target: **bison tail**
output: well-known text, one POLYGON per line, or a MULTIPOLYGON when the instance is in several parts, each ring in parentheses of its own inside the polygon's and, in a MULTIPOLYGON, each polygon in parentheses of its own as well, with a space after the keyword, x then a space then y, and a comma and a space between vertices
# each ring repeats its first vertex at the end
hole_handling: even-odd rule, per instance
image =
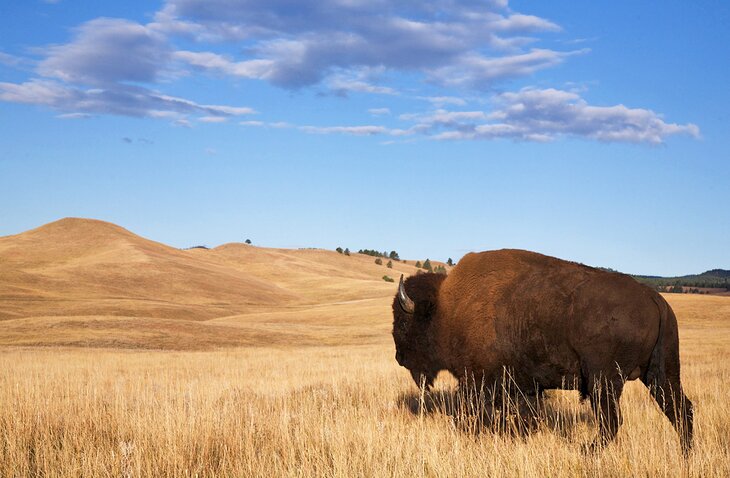
POLYGON ((677 320, 672 310, 666 302, 660 296, 654 299, 659 309, 660 315, 659 334, 650 359, 642 380, 649 389, 651 394, 679 434, 683 452, 688 453, 692 445, 693 437, 693 403, 684 395, 680 379, 679 343, 677 320))
POLYGON ((649 387, 655 386, 663 383, 666 379, 666 360, 665 353, 666 343, 665 336, 669 328, 667 323, 670 319, 669 314, 672 313, 672 318, 674 318, 673 314, 665 301, 660 297, 654 299, 659 311, 659 327, 657 340, 652 351, 648 365, 641 380, 649 387))

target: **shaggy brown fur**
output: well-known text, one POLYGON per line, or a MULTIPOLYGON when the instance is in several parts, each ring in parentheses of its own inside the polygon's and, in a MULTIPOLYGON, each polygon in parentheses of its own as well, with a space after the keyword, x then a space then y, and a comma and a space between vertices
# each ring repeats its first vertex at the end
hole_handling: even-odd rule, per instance
POLYGON ((545 389, 578 388, 584 397, 589 397, 600 426, 602 442, 610 442, 617 432, 621 421, 618 403, 625 381, 639 378, 648 386, 657 402, 678 431, 685 452, 692 446, 692 404, 683 393, 680 378, 677 322, 671 308, 659 294, 624 274, 613 273, 523 250, 501 250, 467 254, 448 276, 440 274, 420 274, 409 278, 403 286, 416 307, 413 314, 406 313, 395 295, 393 332, 398 363, 407 368, 416 382, 431 385, 439 371, 448 370, 462 382, 473 379, 491 384, 499 383, 505 366, 522 392, 537 393, 545 389))

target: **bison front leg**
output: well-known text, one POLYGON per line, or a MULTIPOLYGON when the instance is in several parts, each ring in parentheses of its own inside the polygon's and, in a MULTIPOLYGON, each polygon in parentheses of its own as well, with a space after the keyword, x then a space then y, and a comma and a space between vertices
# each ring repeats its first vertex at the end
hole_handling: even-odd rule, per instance
POLYGON ((607 378, 602 378, 596 377, 591 380, 590 397, 591 405, 599 427, 599 437, 592 447, 597 448, 605 446, 614 439, 622 422, 620 407, 620 398, 624 385, 624 381, 621 377, 607 378))

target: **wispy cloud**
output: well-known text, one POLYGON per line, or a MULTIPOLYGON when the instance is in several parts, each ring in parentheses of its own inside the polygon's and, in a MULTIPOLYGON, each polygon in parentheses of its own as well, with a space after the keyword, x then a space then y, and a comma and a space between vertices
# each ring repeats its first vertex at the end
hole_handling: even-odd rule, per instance
POLYGON ((279 129, 293 129, 310 134, 325 135, 338 134, 354 136, 374 136, 378 135, 401 136, 412 134, 411 131, 379 125, 348 125, 326 126, 299 125, 283 122, 244 121, 239 123, 243 126, 279 129))
POLYGON ((11 67, 16 68, 26 67, 30 66, 34 63, 26 58, 13 55, 0 51, 0 64, 11 67))
POLYGON ((352 72, 365 68, 380 68, 390 71, 422 73, 431 80, 481 87, 501 79, 523 76, 557 63, 566 53, 543 49, 520 53, 519 48, 536 40, 525 35, 559 31, 560 27, 547 19, 511 11, 505 2, 475 2, 471 0, 438 0, 434 2, 376 2, 328 0, 292 2, 288 0, 168 0, 150 25, 152 30, 177 35, 189 35, 202 45, 214 42, 245 42, 245 58, 233 59, 210 51, 178 52, 175 57, 198 67, 242 77, 262 79, 286 88, 298 88, 319 83, 324 80, 335 90, 390 94, 389 87, 362 80, 348 81, 342 80, 342 72, 352 72), (499 74, 488 74, 488 69, 499 65, 499 74))
POLYGON ((353 0, 166 0, 148 25, 119 18, 97 18, 75 27, 68 42, 34 49, 39 58, 33 61, 0 52, 0 64, 29 68, 35 73, 21 83, 0 82, 0 101, 43 105, 56 110, 60 119, 75 119, 107 114, 163 119, 176 126, 189 127, 203 123, 221 123, 235 117, 243 126, 298 130, 310 134, 336 134, 462 140, 507 138, 530 141, 550 141, 562 137, 657 144, 674 135, 700 136, 697 125, 669 123, 653 110, 621 106, 597 106, 588 104, 576 90, 526 88, 515 92, 495 93, 497 84, 504 92, 505 82, 555 67, 576 55, 588 54, 588 49, 558 50, 538 47, 539 38, 562 30, 561 26, 545 18, 516 12, 508 6, 507 0, 436 0, 432 2, 396 2, 353 0), (367 124, 303 125, 280 121, 240 121, 241 117, 257 113, 249 106, 211 105, 164 93, 169 83, 194 74, 265 82, 289 90, 310 87, 317 95, 362 96, 375 95, 379 103, 368 110, 367 124), (399 114, 395 99, 427 101, 431 107, 427 111, 399 114))
POLYGON ((38 65, 38 73, 45 77, 56 78, 66 82, 91 85, 106 85, 124 82, 154 82, 159 76, 169 59, 170 52, 165 37, 137 23, 121 19, 99 18, 89 21, 76 29, 75 38, 67 44, 50 46, 47 51, 47 57, 38 65))
POLYGON ((390 115, 392 111, 388 108, 384 107, 380 108, 372 108, 368 109, 368 111, 371 115, 376 116, 381 116, 390 115))
POLYGON ((219 123, 226 122, 228 118, 221 116, 205 116, 197 118, 198 121, 205 123, 219 123))
MULTIPOLYGON (((292 128, 310 134, 342 134, 358 136, 382 136, 419 138, 434 140, 483 140, 510 139, 522 141, 547 142, 563 137, 583 138, 608 142, 619 142, 660 144, 673 135, 684 135, 696 138, 700 136, 700 129, 694 124, 667 123, 656 113, 650 110, 638 108, 629 108, 623 105, 605 106, 590 105, 575 92, 552 89, 525 88, 519 91, 497 94, 492 99, 495 108, 488 110, 470 110, 454 111, 441 108, 427 112, 400 114, 397 119, 407 124, 401 127, 374 125, 299 126, 287 123, 278 127, 292 128)), ((273 127, 278 124, 258 121, 246 121, 239 124, 255 127, 273 127)))
POLYGON ((685 135, 697 138, 701 135, 699 129, 695 124, 666 123, 655 111, 638 108, 629 108, 623 105, 605 106, 590 105, 575 92, 552 89, 525 88, 517 92, 508 92, 497 95, 492 99, 496 107, 490 111, 454 111, 438 110, 432 113, 401 115, 401 119, 414 122, 412 129, 437 140, 485 140, 506 138, 529 141, 551 141, 561 137, 576 137, 609 142, 623 142, 661 144, 668 136, 685 135))
POLYGON ((377 84, 377 79, 382 73, 383 69, 360 68, 355 70, 333 74, 325 80, 325 84, 328 89, 334 93, 341 96, 345 96, 349 93, 365 93, 385 95, 397 95, 398 91, 394 88, 377 84))
POLYGON ((419 99, 425 100, 429 102, 436 107, 440 108, 447 105, 451 105, 462 106, 467 104, 467 102, 464 98, 452 96, 432 96, 428 97, 419 97, 419 99))
POLYGON ((78 113, 66 113, 57 115, 56 117, 60 119, 88 119, 92 117, 93 117, 93 115, 86 113, 80 113, 76 112, 78 113))
POLYGON ((389 135, 398 136, 407 134, 408 133, 404 130, 391 129, 383 126, 373 125, 365 125, 361 126, 330 126, 326 127, 310 126, 302 126, 297 128, 307 133, 318 134, 344 134, 358 136, 389 135))
POLYGON ((205 105, 183 98, 168 95, 142 85, 157 83, 171 68, 172 52, 166 38, 159 33, 143 25, 121 19, 100 18, 85 23, 75 30, 74 37, 69 43, 51 46, 45 50, 45 58, 39 62, 36 69, 41 78, 32 78, 22 83, 0 82, 0 100, 4 101, 48 106, 60 112, 63 119, 86 117, 93 114, 105 114, 159 118, 179 118, 186 115, 222 118, 256 113, 252 108, 224 105, 205 105))
POLYGON ((587 53, 587 49, 565 52, 560 52, 547 49, 533 49, 529 52, 499 57, 488 57, 478 54, 470 54, 462 56, 456 62, 429 70, 428 74, 431 79, 449 87, 486 89, 491 88, 496 82, 520 76, 528 76, 538 71, 558 65, 570 56, 587 53))
POLYGON ((137 86, 115 84, 108 88, 76 88, 56 81, 35 79, 24 83, 0 83, 0 100, 19 103, 42 105, 74 115, 87 114, 111 114, 129 116, 174 119, 182 115, 196 115, 222 117, 248 115, 256 112, 251 108, 222 105, 204 105, 182 98, 167 95, 145 88, 137 86))

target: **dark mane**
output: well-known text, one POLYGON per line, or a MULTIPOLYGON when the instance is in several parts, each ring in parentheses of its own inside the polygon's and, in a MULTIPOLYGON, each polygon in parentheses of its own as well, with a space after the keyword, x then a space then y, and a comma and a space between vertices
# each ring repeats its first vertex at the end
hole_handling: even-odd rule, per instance
MULTIPOLYGON (((407 294, 414 302, 416 307, 415 316, 424 318, 431 315, 437 303, 439 289, 443 280, 447 277, 445 274, 433 273, 420 273, 409 277, 405 280, 404 285, 407 294)), ((394 312, 400 312, 401 309, 396 296, 392 305, 394 312)))

